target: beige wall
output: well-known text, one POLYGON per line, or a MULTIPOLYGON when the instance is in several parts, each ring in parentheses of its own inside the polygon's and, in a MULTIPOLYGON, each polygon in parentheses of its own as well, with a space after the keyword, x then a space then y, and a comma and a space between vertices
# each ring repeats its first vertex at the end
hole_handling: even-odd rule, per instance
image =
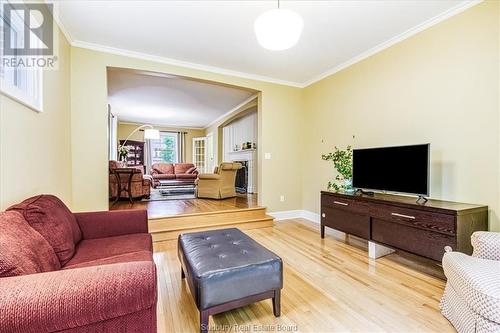
POLYGON ((384 146, 420 143, 431 143, 431 197, 437 198, 490 205, 490 228, 500 231, 499 214, 499 38, 499 2, 486 2, 472 8, 313 85, 305 89, 304 131, 303 208, 317 213, 319 208, 319 191, 326 188, 327 181, 333 177, 332 164, 321 160, 321 154, 331 151, 335 145, 361 147, 384 146))
MULTIPOLYGON (((185 150, 185 163, 192 163, 193 158, 192 153, 192 139, 196 137, 201 137, 205 136, 205 129, 200 129, 178 128, 171 127, 153 126, 157 129, 161 131, 186 132, 185 141, 186 139, 185 150)), ((119 123, 117 131, 117 136, 118 140, 124 140, 141 124, 119 123)), ((129 140, 144 141, 144 131, 139 131, 134 133, 129 140)))
POLYGON ((499 25, 500 7, 498 2, 485 2, 416 35, 309 87, 302 89, 222 75, 79 48, 70 48, 64 37, 60 38, 60 70, 46 72, 44 78, 44 113, 37 113, 0 94, 0 208, 4 208, 29 196, 40 193, 54 193, 77 210, 107 209, 107 103, 106 66, 112 66, 169 73, 236 85, 260 91, 258 103, 259 179, 259 200, 272 211, 303 209, 319 212, 319 192, 334 175, 329 163, 320 160, 321 154, 331 151, 334 145, 362 147, 407 144, 426 142, 432 143, 432 165, 431 196, 437 198, 487 204, 491 207, 490 221, 492 230, 500 230, 499 215, 500 172, 499 61, 499 25), (262 159, 265 152, 272 153, 272 160, 262 159), (285 195, 285 202, 279 202, 279 195, 285 195))
POLYGON ((261 91, 259 119, 259 155, 269 152, 273 155, 271 161, 260 158, 259 173, 259 200, 267 206, 270 211, 280 211, 294 209, 301 206, 301 157, 297 147, 302 139, 296 133, 301 133, 302 89, 211 73, 144 60, 94 51, 75 47, 71 53, 71 94, 72 174, 74 207, 79 210, 107 209, 107 108, 106 67, 109 66, 154 71, 186 76, 240 86, 261 91), (285 195, 285 203, 279 200, 280 195, 285 195))
POLYGON ((59 70, 46 70, 43 75, 43 112, 39 113, 32 110, 0 93, 0 209, 4 209, 11 205, 36 194, 47 193, 58 195, 67 205, 72 205, 71 168, 70 102, 70 47, 64 36, 59 32, 59 70))

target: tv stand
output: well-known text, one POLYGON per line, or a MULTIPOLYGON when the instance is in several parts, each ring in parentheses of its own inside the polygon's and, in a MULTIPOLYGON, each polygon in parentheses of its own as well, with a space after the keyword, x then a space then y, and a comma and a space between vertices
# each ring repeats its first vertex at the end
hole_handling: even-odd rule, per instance
POLYGON ((441 260, 444 253, 444 247, 449 246, 454 250, 470 254, 472 250, 470 239, 471 234, 475 231, 488 230, 488 207, 483 205, 476 205, 436 200, 427 200, 422 203, 417 203, 413 197, 376 193, 370 195, 341 193, 321 191, 321 238, 325 237, 325 226, 365 239, 369 241, 370 256, 375 258, 392 252, 397 249, 423 256, 437 261, 441 260))
POLYGON ((416 203, 418 203, 423 202, 424 204, 428 202, 428 199, 421 195, 419 195, 416 201, 416 203))
POLYGON ((376 193, 372 191, 366 191, 362 189, 358 188, 355 193, 358 194, 366 195, 371 196, 372 196, 376 193))

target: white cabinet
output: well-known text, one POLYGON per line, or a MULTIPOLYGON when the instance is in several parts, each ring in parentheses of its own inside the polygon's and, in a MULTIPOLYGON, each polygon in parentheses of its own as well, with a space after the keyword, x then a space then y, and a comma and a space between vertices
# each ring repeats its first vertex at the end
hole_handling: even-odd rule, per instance
POLYGON ((233 161, 246 161, 248 164, 248 185, 247 189, 248 193, 257 193, 257 153, 255 149, 241 150, 241 145, 246 142, 257 143, 257 113, 255 112, 238 119, 223 127, 223 155, 224 161, 230 162, 233 161), (234 148, 238 145, 238 149, 234 148))
POLYGON ((257 113, 255 112, 238 119, 223 127, 223 153, 224 161, 232 161, 229 153, 235 151, 235 147, 238 146, 238 150, 241 149, 241 143, 248 142, 257 143, 257 113))

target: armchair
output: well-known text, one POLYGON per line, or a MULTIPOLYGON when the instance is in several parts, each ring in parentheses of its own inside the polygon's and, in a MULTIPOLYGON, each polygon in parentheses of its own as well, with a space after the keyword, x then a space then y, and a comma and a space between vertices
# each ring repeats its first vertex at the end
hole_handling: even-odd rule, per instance
POLYGON ((196 183, 196 193, 198 198, 207 198, 220 199, 234 197, 236 196, 235 184, 236 172, 243 166, 239 163, 230 163, 226 162, 217 167, 214 174, 199 174, 196 183))
MULTIPOLYGON (((126 169, 132 169, 133 174, 131 175, 130 190, 130 197, 124 197, 127 199, 149 197, 152 183, 152 177, 148 175, 144 175, 144 171, 142 166, 138 166, 136 167, 130 167, 126 169)), ((109 199, 114 198, 118 199, 124 195, 123 193, 118 193, 120 188, 128 188, 128 177, 121 177, 115 172, 117 169, 126 168, 123 162, 113 161, 109 161, 109 199)))
POLYGON ((441 312, 453 325, 459 333, 480 332, 500 332, 500 232, 476 232, 470 237, 474 250, 472 256, 457 252, 453 252, 448 247, 442 261, 444 272, 447 278, 447 282, 444 293, 440 303, 441 312))

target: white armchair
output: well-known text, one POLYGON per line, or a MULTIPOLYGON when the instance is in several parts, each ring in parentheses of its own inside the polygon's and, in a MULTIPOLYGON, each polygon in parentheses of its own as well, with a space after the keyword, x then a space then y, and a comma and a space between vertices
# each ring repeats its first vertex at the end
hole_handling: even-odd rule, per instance
POLYGON ((500 232, 475 232, 471 237, 471 242, 474 248, 472 256, 457 252, 452 252, 451 249, 447 249, 442 261, 444 271, 447 281, 444 293, 440 303, 441 312, 452 324, 459 333, 473 333, 500 332, 500 232))

